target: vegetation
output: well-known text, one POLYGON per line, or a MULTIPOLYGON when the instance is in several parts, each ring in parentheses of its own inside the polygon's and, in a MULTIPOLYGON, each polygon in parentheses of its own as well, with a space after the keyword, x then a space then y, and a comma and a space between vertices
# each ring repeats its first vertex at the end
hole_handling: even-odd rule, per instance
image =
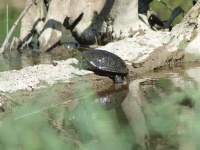
MULTIPOLYGON (((150 7, 155 11, 159 18, 163 21, 167 21, 169 18, 171 14, 171 12, 169 8, 165 5, 157 0, 154 0, 151 4, 150 2, 150 7)), ((162 0, 164 3, 168 5, 171 9, 172 10, 177 7, 180 6, 181 6, 181 8, 185 11, 184 15, 192 8, 193 4, 192 5, 192 0, 185 1, 183 0, 175 0, 177 1, 169 0, 162 0)), ((180 14, 176 19, 175 17, 175 22, 174 20, 173 25, 177 24, 178 23, 182 20, 183 16, 183 15, 180 14)))
MULTIPOLYGON (((5 5, 4 4, 4 8, 3 6, 0 10, 0 19, 1 17, 0 26, 0 43, 1 41, 2 43, 5 38, 7 34, 7 9, 5 5)), ((19 16, 22 10, 23 9, 16 8, 16 7, 12 5, 8 5, 8 31, 10 30, 16 20, 19 16)), ((15 31, 11 38, 15 36, 18 37, 20 32, 20 26, 18 26, 15 31)))

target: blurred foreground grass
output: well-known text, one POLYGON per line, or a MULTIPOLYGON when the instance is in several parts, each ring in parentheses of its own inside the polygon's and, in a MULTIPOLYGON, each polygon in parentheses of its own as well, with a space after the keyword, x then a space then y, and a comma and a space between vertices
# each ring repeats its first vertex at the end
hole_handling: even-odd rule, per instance
MULTIPOLYGON (((79 98, 77 99, 70 99, 79 103, 71 106, 62 99, 57 90, 61 87, 50 87, 37 92, 33 94, 22 97, 21 95, 13 95, 16 103, 9 101, 8 111, 1 113, 0 138, 0 149, 9 150, 23 150, 39 150, 37 149, 46 150, 62 149, 73 150, 130 150, 132 149, 139 150, 136 140, 140 135, 135 135, 134 131, 130 132, 130 127, 129 123, 127 124, 120 123, 117 116, 116 110, 106 111, 102 105, 93 104, 98 97, 90 87, 88 84, 83 87, 79 88, 79 92, 75 91, 79 98)), ((181 149, 181 147, 186 147, 191 150, 199 147, 197 142, 200 136, 200 129, 199 125, 200 121, 199 117, 200 111, 200 104, 199 99, 200 95, 200 91, 196 89, 191 89, 184 91, 174 87, 173 83, 166 79, 162 79, 155 83, 157 90, 154 88, 149 88, 147 91, 149 104, 146 103, 142 106, 146 124, 149 132, 149 137, 147 137, 146 142, 149 143, 149 150, 162 150, 162 148, 169 150, 181 149), (159 95, 159 91, 166 94, 166 96, 162 97, 163 94, 159 95)), ((140 126, 136 128, 143 130, 140 126)), ((65 100, 69 100, 67 96, 65 100)))
POLYGON ((11 111, 1 113, 0 140, 0 149, 9 150, 19 150, 39 150, 37 149, 46 150, 64 149, 71 150, 83 150, 87 149, 100 150, 102 149, 107 150, 121 150, 127 147, 123 138, 116 129, 116 125, 111 115, 102 105, 94 104, 94 102, 97 97, 93 92, 88 84, 82 87, 77 94, 80 99, 72 99, 80 103, 73 111, 73 113, 69 111, 71 109, 67 102, 62 106, 63 100, 60 100, 60 96, 56 89, 59 87, 50 87, 37 92, 33 95, 23 97, 19 95, 13 95, 16 99, 8 102, 7 109, 11 111))

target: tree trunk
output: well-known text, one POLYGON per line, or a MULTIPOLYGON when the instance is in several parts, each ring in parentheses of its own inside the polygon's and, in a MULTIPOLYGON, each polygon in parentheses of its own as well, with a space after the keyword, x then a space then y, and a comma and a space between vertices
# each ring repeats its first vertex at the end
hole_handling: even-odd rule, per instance
MULTIPOLYGON (((44 13, 43 6, 44 4, 42 0, 40 0, 37 5, 33 5, 28 11, 23 18, 21 22, 20 40, 20 42, 18 46, 18 49, 20 49, 24 47, 25 46, 30 43, 35 33, 40 33, 43 28, 44 24, 44 22, 42 21, 44 17, 44 13)), ((29 0, 27 0, 27 5, 29 2, 29 0)))
POLYGON ((118 38, 122 38, 130 36, 132 31, 134 30, 138 30, 139 29, 138 18, 138 1, 134 0, 127 0, 123 1, 119 0, 117 1, 116 1, 114 6, 113 9, 113 13, 111 13, 111 15, 114 21, 113 26, 114 33, 114 37, 118 38))
POLYGON ((102 1, 94 0, 51 0, 46 20, 45 21, 45 25, 43 31, 39 37, 40 49, 49 51, 59 42, 62 35, 61 28, 62 30, 62 24, 67 28, 65 29, 70 29, 73 35, 77 41, 81 44, 89 45, 92 44, 105 44, 115 39, 119 39, 130 36, 133 30, 137 30, 139 28, 138 19, 138 2, 134 0, 127 0, 123 1, 119 0, 100 0, 102 1))
POLYGON ((45 20, 45 24, 41 34, 38 40, 39 41, 40 49, 44 51, 49 51, 59 42, 62 35, 61 29, 62 31, 62 25, 68 13, 68 9, 70 0, 51 0, 49 4, 48 12, 45 20))
MULTIPOLYGON (((73 25, 71 29, 71 30, 76 40, 82 44, 103 44, 103 45, 113 40, 118 39, 119 39, 130 36, 132 30, 136 30, 139 28, 138 21, 138 2, 134 0, 127 0, 123 1, 119 0, 100 1, 93 1, 89 0, 83 4, 82 18, 80 20, 73 29, 73 25), (91 5, 86 5, 89 4, 91 5)), ((72 2, 70 8, 75 6, 72 2)), ((69 20, 69 22, 73 22, 72 25, 74 24, 73 20, 69 20)))

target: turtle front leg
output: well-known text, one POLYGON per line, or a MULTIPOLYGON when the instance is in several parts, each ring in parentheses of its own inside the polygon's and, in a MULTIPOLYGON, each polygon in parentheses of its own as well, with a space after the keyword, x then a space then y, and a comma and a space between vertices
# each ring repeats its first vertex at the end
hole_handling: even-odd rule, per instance
POLYGON ((118 75, 115 75, 115 83, 122 83, 122 77, 118 75))

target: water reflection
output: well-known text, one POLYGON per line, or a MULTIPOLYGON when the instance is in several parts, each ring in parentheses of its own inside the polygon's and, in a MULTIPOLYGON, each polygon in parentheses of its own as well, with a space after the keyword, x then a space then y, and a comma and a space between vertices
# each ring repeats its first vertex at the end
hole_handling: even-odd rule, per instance
POLYGON ((194 81, 189 78, 184 78, 176 74, 172 74, 167 77, 158 78, 149 78, 137 80, 132 82, 129 88, 130 91, 127 97, 128 98, 130 94, 130 99, 125 99, 123 103, 122 102, 122 107, 126 115, 130 117, 129 123, 132 127, 134 132, 136 135, 136 142, 144 148, 142 149, 150 149, 154 150, 165 149, 195 149, 195 142, 193 129, 195 112, 194 109, 194 99, 192 93, 199 95, 195 88, 192 87, 194 81), (189 83, 192 86, 182 86, 189 83), (190 139, 186 138, 190 136, 190 139))
POLYGON ((0 56, 0 71, 10 70, 15 69, 20 69, 21 67, 21 63, 19 63, 21 59, 21 57, 19 53, 7 52, 5 54, 0 56))
POLYGON ((84 143, 84 146, 88 148, 89 149, 105 149, 110 150, 114 149, 118 150, 125 148, 126 144, 124 143, 125 141, 121 136, 118 123, 115 108, 119 107, 122 102, 128 93, 128 89, 123 87, 124 88, 119 89, 116 91, 109 91, 111 92, 106 91, 99 93, 95 96, 95 95, 90 96, 85 99, 81 99, 81 101, 77 107, 73 111, 71 115, 73 124, 76 129, 82 143, 84 143))
POLYGON ((28 66, 31 66, 39 64, 46 64, 50 63, 54 60, 64 60, 72 57, 72 55, 70 52, 70 50, 76 48, 76 42, 67 42, 63 44, 63 45, 59 47, 54 51, 50 53, 40 53, 38 49, 28 49, 30 48, 24 49, 21 53, 15 50, 11 51, 7 51, 2 55, 0 57, 0 72, 4 71, 15 70, 21 69, 28 66))
POLYGON ((200 108, 199 98, 200 94, 198 89, 200 82, 197 74, 200 70, 200 67, 189 68, 184 71, 184 74, 174 73, 166 73, 163 77, 163 73, 161 76, 145 77, 141 79, 133 80, 129 85, 128 90, 123 89, 120 91, 111 91, 100 94, 100 98, 94 97, 78 105, 74 112, 74 124, 84 143, 87 143, 88 149, 110 149, 121 149, 126 150, 130 149, 159 150, 172 150, 179 149, 183 150, 190 149, 197 149, 198 145, 196 141, 200 135, 198 126, 200 122, 199 116, 200 108), (109 107, 105 107, 107 102, 109 107), (119 140, 122 144, 118 144, 119 140))

